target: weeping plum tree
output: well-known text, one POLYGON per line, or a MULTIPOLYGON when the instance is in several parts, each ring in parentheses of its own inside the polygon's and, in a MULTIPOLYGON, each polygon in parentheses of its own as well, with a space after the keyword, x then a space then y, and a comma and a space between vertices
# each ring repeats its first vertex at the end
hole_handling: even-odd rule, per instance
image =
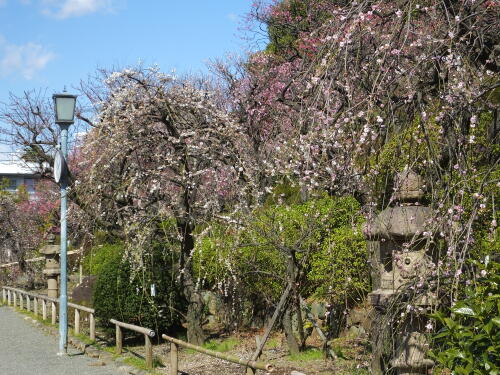
MULTIPOLYGON (((189 341, 198 344, 204 342, 203 323, 203 301, 197 280, 193 276, 191 261, 194 247, 194 232, 217 214, 228 213, 241 209, 250 201, 252 165, 246 153, 246 140, 240 129, 211 90, 202 82, 177 81, 174 77, 160 73, 157 69, 136 68, 115 72, 102 72, 102 79, 93 88, 99 87, 99 99, 94 101, 97 111, 93 129, 87 134, 81 149, 81 163, 86 172, 76 181, 75 188, 81 204, 109 227, 119 228, 130 244, 129 254, 140 267, 143 252, 156 240, 165 241, 166 218, 175 218, 175 231, 174 240, 180 250, 176 255, 178 280, 188 304, 186 317, 189 341)), ((83 90, 91 91, 88 85, 83 90)))
MULTIPOLYGON (((359 199, 368 215, 393 204, 394 174, 410 168, 424 176, 427 203, 433 208, 434 215, 426 225, 427 247, 439 245, 431 278, 426 280, 420 274, 415 283, 433 290, 441 301, 453 302, 465 280, 474 278, 474 270, 467 265, 467 258, 477 258, 498 251, 497 205, 499 194, 499 170, 500 40, 499 36, 500 2, 487 0, 411 1, 284 0, 255 2, 253 18, 267 26, 270 43, 265 50, 251 55, 248 60, 235 67, 217 62, 216 69, 226 80, 243 127, 249 135, 260 162, 262 175, 276 179, 285 179, 307 191, 326 190, 335 195, 350 193, 359 199)), ((398 319, 399 304, 387 314, 390 319, 398 319)))
POLYGON ((500 72, 499 37, 500 7, 498 1, 334 1, 287 1, 255 2, 253 17, 268 27, 270 44, 266 50, 252 55, 235 70, 219 62, 215 69, 226 79, 243 127, 249 135, 261 161, 260 168, 265 176, 287 179, 306 190, 324 189, 333 194, 349 193, 357 196, 369 212, 386 207, 391 201, 394 174, 408 167, 425 176, 427 196, 435 212, 428 234, 438 235, 450 245, 448 259, 455 259, 438 272, 457 273, 457 281, 467 255, 484 245, 482 238, 491 244, 497 236, 495 201, 498 197, 500 72))

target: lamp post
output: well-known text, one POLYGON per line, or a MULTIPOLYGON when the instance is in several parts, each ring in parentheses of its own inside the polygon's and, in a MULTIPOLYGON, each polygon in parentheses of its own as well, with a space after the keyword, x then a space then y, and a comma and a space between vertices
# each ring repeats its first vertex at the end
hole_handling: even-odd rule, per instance
POLYGON ((63 355, 67 353, 67 337, 68 331, 67 302, 67 190, 68 180, 67 182, 68 171, 66 163, 68 152, 68 128, 74 121, 74 117, 76 100, 76 96, 64 93, 53 95, 55 114, 55 122, 59 125, 61 132, 60 150, 56 153, 54 165, 54 179, 60 186, 61 199, 60 248, 60 265, 61 269, 60 276, 59 322, 59 355, 63 355))

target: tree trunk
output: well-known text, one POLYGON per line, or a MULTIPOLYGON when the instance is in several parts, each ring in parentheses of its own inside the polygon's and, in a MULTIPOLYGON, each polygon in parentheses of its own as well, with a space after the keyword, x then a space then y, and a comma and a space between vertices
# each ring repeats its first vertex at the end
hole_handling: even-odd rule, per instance
POLYGON ((205 342, 206 336, 203 331, 202 325, 203 317, 203 299, 200 293, 195 292, 191 296, 191 300, 189 300, 187 315, 187 339, 189 343, 200 346, 205 342))
POLYGON ((202 328, 204 316, 204 304, 201 292, 197 289, 192 272, 191 261, 190 257, 191 253, 194 248, 194 240, 192 234, 195 227, 185 220, 179 219, 177 221, 178 229, 182 236, 181 252, 180 257, 180 269, 182 272, 181 282, 183 292, 188 304, 186 320, 187 326, 187 338, 189 343, 201 346, 204 342, 206 338, 202 328))
POLYGON ((298 354, 300 350, 299 345, 293 333, 291 318, 291 313, 290 308, 287 308, 283 316, 283 327, 285 334, 286 339, 290 354, 298 354))
POLYGON ((298 296, 297 284, 298 272, 297 261, 295 252, 291 251, 288 255, 287 260, 287 270, 288 282, 293 294, 293 301, 286 310, 283 322, 285 334, 291 338, 286 337, 291 353, 296 347, 297 352, 301 350, 305 342, 303 327, 303 323, 298 296), (300 339, 300 346, 293 334, 293 326, 291 320, 291 312, 293 306, 297 306, 297 319, 298 331, 300 339), (289 327, 285 327, 288 323, 284 323, 287 319, 289 323, 289 327), (290 328, 289 335, 287 332, 290 328))
POLYGON ((302 311, 300 303, 300 298, 297 294, 295 297, 295 306, 297 318, 297 329, 299 336, 299 341, 300 345, 299 349, 304 351, 306 338, 304 331, 304 324, 302 315, 302 311))

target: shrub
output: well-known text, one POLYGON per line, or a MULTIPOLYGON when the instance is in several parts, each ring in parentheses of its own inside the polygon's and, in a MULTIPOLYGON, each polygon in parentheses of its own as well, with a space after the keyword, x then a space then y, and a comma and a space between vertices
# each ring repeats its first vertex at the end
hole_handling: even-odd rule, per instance
POLYGON ((146 327, 156 330, 157 332, 171 329, 178 324, 179 319, 176 313, 180 301, 169 271, 171 265, 163 258, 161 249, 153 250, 145 264, 149 265, 138 271, 132 269, 131 264, 124 255, 124 251, 122 246, 115 244, 102 247, 107 250, 106 257, 102 256, 103 261, 94 265, 99 264, 97 278, 95 287, 93 304, 102 325, 110 327, 109 320, 113 318, 128 323, 146 327), (151 295, 151 287, 154 283, 155 287, 155 296, 151 295))
POLYGON ((118 256, 122 256, 123 252, 123 244, 119 243, 105 243, 92 248, 90 252, 84 257, 83 262, 83 268, 85 273, 96 276, 100 274, 103 267, 110 259, 118 256))
POLYGON ((485 263, 473 262, 478 268, 479 278, 473 283, 465 288, 465 297, 457 302, 449 311, 442 311, 431 315, 442 328, 432 337, 434 349, 430 352, 430 356, 435 360, 439 368, 449 368, 455 375, 477 374, 494 375, 499 374, 500 352, 500 318, 499 314, 500 298, 500 263, 490 262, 487 256, 485 263))
POLYGON ((287 249, 294 249, 302 274, 298 280, 298 291, 303 298, 314 297, 337 305, 354 302, 369 290, 370 282, 366 246, 359 227, 363 219, 358 202, 352 197, 333 197, 321 195, 304 203, 298 203, 294 194, 282 194, 290 204, 269 201, 266 206, 254 212, 253 216, 244 226, 237 228, 217 224, 213 224, 209 234, 198 241, 193 262, 195 270, 200 278, 209 286, 222 287, 224 295, 232 292, 237 299, 251 300, 254 306, 264 306, 279 299, 287 279, 287 249))
POLYGON ((333 229, 323 242, 321 251, 313 254, 311 262, 311 269, 308 274, 308 278, 314 287, 314 295, 320 298, 327 298, 332 303, 336 305, 344 304, 346 302, 349 304, 360 302, 364 296, 370 289, 370 279, 369 270, 367 264, 368 257, 366 247, 366 243, 359 228, 353 228, 349 226, 342 227, 333 229))

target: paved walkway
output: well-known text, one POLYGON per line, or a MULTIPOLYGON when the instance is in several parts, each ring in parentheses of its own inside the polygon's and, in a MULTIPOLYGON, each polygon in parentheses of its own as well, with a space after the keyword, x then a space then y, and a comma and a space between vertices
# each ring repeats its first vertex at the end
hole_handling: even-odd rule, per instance
POLYGON ((111 375, 124 374, 118 372, 114 364, 103 366, 95 366, 98 362, 73 349, 69 350, 69 356, 60 356, 56 355, 58 348, 58 338, 43 333, 28 322, 24 321, 24 316, 7 307, 0 307, 0 375, 111 375))

